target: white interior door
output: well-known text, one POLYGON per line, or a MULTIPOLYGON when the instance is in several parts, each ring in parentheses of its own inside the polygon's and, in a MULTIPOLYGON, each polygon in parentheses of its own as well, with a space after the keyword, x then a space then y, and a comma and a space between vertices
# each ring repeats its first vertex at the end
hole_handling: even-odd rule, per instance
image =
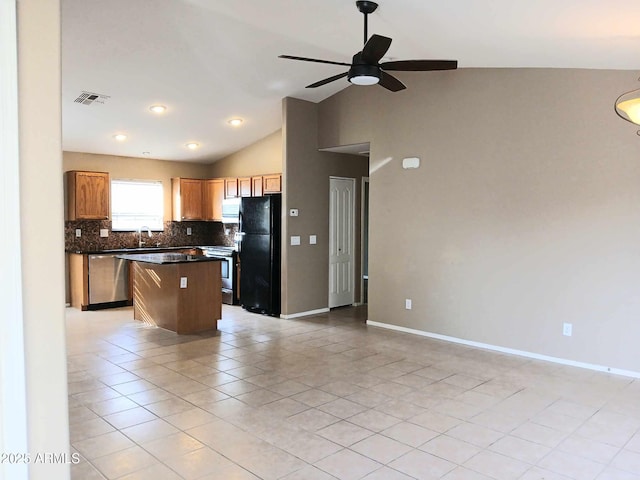
POLYGON ((329 262, 329 308, 353 304, 355 296, 354 286, 355 268, 355 256, 354 252, 355 242, 354 236, 355 232, 355 179, 349 178, 330 177, 329 262))

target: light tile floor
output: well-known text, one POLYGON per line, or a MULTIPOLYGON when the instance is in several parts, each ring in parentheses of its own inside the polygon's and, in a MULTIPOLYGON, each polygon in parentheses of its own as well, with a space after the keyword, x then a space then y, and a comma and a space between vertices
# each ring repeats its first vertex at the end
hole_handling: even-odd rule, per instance
POLYGON ((510 356, 367 326, 365 307, 339 309, 327 314, 292 321, 250 314, 237 307, 225 306, 218 332, 195 336, 180 336, 133 321, 131 308, 89 312, 67 309, 70 428, 72 451, 81 453, 82 463, 72 467, 73 479, 172 480, 336 480, 434 480, 640 480, 640 380, 510 356))

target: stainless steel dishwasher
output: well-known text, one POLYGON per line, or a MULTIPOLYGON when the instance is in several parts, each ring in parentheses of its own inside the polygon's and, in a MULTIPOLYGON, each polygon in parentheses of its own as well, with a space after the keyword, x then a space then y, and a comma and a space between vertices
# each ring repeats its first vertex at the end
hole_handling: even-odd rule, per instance
POLYGON ((129 262, 118 258, 114 255, 88 255, 89 297, 89 305, 127 301, 129 293, 129 262))

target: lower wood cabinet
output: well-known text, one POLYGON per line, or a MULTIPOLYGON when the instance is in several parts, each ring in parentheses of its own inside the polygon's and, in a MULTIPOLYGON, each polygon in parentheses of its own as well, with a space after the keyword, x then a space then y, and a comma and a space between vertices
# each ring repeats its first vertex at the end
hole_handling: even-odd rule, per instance
POLYGON ((132 265, 134 273, 134 318, 149 324, 170 330, 180 334, 192 334, 217 328, 217 321, 221 318, 222 308, 221 262, 216 261, 187 263, 157 264, 134 261, 132 265), (179 287, 182 278, 188 279, 188 289, 179 287))
POLYGON ((131 285, 130 271, 128 269, 128 262, 116 259, 114 254, 94 255, 73 253, 68 255, 69 263, 69 282, 71 306, 84 310, 103 308, 114 306, 131 305, 133 296, 131 285), (116 271, 117 264, 122 266, 122 271, 116 271))
MULTIPOLYGON (((94 268, 94 261, 102 262, 107 261, 112 257, 116 257, 117 253, 94 254, 78 253, 68 253, 70 306, 84 310, 93 310, 132 304, 134 295, 133 288, 133 271, 130 267, 130 262, 126 260, 120 260, 124 265, 115 264, 118 270, 123 267, 124 277, 114 270, 94 268), (96 281, 102 285, 102 289, 111 292, 121 291, 124 295, 119 294, 118 298, 108 299, 94 297, 92 292, 96 286, 96 281)), ((181 253, 191 255, 202 255, 202 250, 195 247, 186 247, 184 248, 155 248, 147 251, 157 253, 167 252, 174 253, 181 253)))

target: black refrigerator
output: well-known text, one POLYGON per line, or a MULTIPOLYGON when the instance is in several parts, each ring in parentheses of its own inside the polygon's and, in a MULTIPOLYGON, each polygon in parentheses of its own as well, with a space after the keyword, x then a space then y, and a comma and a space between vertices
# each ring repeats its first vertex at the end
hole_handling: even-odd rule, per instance
POLYGON ((275 194, 259 197, 242 197, 240 207, 240 232, 241 240, 239 246, 240 272, 240 305, 249 311, 274 316, 279 316, 281 304, 280 299, 281 290, 280 286, 281 232, 281 194, 275 194))

